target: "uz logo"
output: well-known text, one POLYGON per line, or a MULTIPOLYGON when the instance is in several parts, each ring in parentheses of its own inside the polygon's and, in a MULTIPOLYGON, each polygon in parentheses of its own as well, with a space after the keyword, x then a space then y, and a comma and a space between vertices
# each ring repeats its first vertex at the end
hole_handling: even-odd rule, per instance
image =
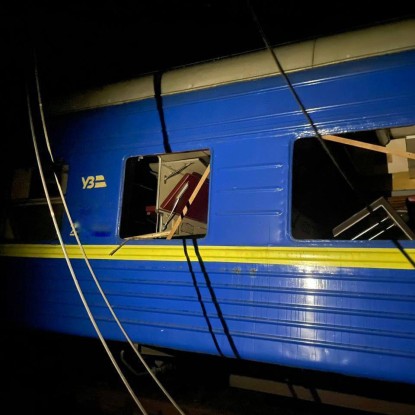
POLYGON ((84 189, 103 188, 107 186, 105 179, 103 175, 98 175, 94 176, 82 177, 83 190, 84 189))

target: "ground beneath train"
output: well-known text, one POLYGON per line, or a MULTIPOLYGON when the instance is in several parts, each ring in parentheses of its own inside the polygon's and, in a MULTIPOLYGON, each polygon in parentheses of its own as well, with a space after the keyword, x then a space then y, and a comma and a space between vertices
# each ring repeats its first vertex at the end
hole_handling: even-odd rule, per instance
MULTIPOLYGON (((13 413, 76 415, 88 414, 129 415, 142 413, 118 375, 99 340, 29 331, 6 330, 2 336, 2 357, 4 404, 13 413)), ((200 357, 191 355, 169 357, 145 354, 147 364, 157 372, 157 377, 176 403, 186 415, 263 415, 268 414, 291 415, 315 415, 320 414, 352 415, 373 413, 373 407, 356 404, 351 409, 345 405, 335 406, 332 401, 328 406, 319 399, 319 388, 327 390, 329 383, 333 390, 349 387, 351 395, 355 395, 358 384, 347 385, 351 379, 334 377, 325 379, 323 373, 318 384, 314 374, 299 370, 292 372, 283 368, 274 367, 276 384, 285 386, 285 390, 292 391, 292 396, 283 396, 230 386, 230 379, 251 379, 269 377, 269 367, 258 365, 236 365, 236 362, 217 358, 200 357), (310 397, 305 400, 300 396, 305 389, 310 397)), ((126 343, 110 343, 108 346, 134 392, 149 415, 171 415, 179 413, 160 390, 126 343)), ((379 387, 379 383, 363 383, 361 393, 373 399, 399 400, 403 405, 403 414, 411 407, 415 389, 407 385, 386 385, 389 397, 379 387)), ((378 413, 387 413, 387 407, 381 401, 378 413)))

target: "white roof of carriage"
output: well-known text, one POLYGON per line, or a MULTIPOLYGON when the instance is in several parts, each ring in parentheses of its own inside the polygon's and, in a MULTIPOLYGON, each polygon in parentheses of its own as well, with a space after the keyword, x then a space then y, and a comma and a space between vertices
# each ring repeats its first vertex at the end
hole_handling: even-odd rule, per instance
MULTIPOLYGON (((276 47, 274 50, 282 66, 287 73, 369 57, 399 52, 415 48, 415 18, 344 33, 276 47)), ((162 95, 179 93, 241 81, 263 78, 280 74, 271 54, 268 50, 263 50, 196 64, 172 70, 163 74, 162 83, 162 95)), ((142 77, 105 86, 97 89, 85 91, 58 100, 48 109, 54 113, 70 112, 125 103, 149 98, 154 96, 153 75, 147 75, 142 77)))

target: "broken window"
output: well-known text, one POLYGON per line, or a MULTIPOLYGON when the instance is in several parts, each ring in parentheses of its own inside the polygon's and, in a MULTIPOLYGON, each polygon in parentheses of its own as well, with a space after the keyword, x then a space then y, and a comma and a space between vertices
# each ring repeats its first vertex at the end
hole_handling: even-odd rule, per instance
POLYGON ((127 238, 137 237, 139 239, 179 236, 180 237, 192 236, 203 237, 207 232, 209 183, 207 176, 210 165, 210 153, 207 149, 198 151, 131 157, 126 162, 120 229, 120 238, 127 238))
MULTIPOLYGON (((54 227, 40 177, 39 170, 35 167, 23 167, 21 168, 16 168, 13 173, 9 194, 5 204, 6 208, 3 213, 2 230, 2 235, 4 240, 14 242, 34 242, 56 240, 57 238, 56 231, 54 227)), ((64 211, 62 202, 60 198, 55 178, 52 169, 44 171, 44 174, 53 210, 59 227, 61 226, 64 211)), ((59 181, 65 195, 68 173, 68 166, 63 164, 53 166, 59 181)))
POLYGON ((324 142, 337 164, 337 168, 316 136, 297 139, 294 144, 293 163, 291 228, 293 237, 297 239, 332 239, 355 240, 390 239, 415 239, 415 214, 414 210, 415 196, 415 170, 413 166, 414 160, 404 154, 415 153, 415 126, 381 130, 374 130, 334 136, 323 136, 324 142))

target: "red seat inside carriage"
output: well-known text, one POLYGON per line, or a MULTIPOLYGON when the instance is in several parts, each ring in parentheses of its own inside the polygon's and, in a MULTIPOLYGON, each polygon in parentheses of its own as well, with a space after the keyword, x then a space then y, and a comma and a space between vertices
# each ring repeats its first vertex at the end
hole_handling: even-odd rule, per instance
MULTIPOLYGON (((160 205, 160 210, 171 213, 174 208, 174 213, 180 214, 186 205, 195 188, 199 182, 202 176, 199 174, 194 172, 185 174, 160 205), (186 190, 181 194, 181 193, 187 184, 186 190)), ((200 222, 207 223, 208 191, 209 193, 209 180, 206 180, 188 210, 186 217, 200 222)))

